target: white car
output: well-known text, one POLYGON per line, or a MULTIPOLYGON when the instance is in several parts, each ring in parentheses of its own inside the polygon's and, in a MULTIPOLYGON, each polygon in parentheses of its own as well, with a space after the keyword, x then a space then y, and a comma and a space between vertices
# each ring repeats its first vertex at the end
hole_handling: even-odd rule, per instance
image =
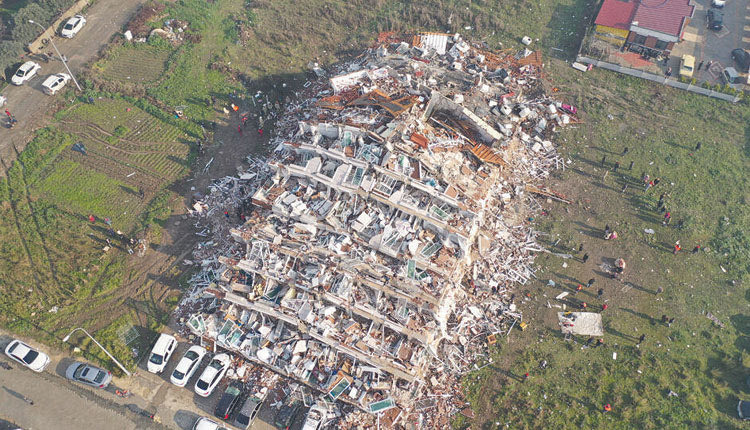
POLYGON ((0 94, 0 107, 1 107, 5 106, 7 102, 7 98, 5 96, 1 96, 0 94))
POLYGON ((76 15, 67 20, 61 31, 61 36, 67 38, 71 38, 75 36, 81 29, 86 23, 86 19, 81 15, 76 15))
POLYGON ((205 417, 202 417, 197 421, 192 428, 192 430, 228 430, 227 428, 222 426, 210 419, 205 417))
POLYGON ((208 366, 204 370, 195 385, 194 389, 197 394, 202 397, 209 397, 213 391, 224 376, 229 368, 231 360, 228 354, 223 353, 214 356, 208 366))
POLYGON ((147 370, 152 373, 159 373, 163 371, 177 345, 177 341, 173 336, 162 333, 157 340, 151 352, 147 366, 147 370))
POLYGON ((49 356, 42 352, 34 349, 30 346, 19 340, 12 340, 5 350, 5 354, 10 358, 36 372, 42 372, 50 362, 49 356))
POLYGON ((171 383, 180 387, 184 387, 198 368, 202 359, 206 354, 205 348, 195 345, 190 347, 178 363, 173 372, 170 378, 171 383))
POLYGON ((315 403, 310 409, 305 420, 302 430, 320 430, 327 416, 328 412, 325 408, 315 403))
POLYGON ((44 93, 48 95, 54 95, 67 84, 71 77, 70 75, 63 73, 50 75, 42 84, 42 88, 44 93))
POLYGON ((12 76, 11 81, 14 85, 20 85, 34 77, 41 68, 41 66, 37 63, 32 61, 28 61, 21 65, 14 75, 12 76))

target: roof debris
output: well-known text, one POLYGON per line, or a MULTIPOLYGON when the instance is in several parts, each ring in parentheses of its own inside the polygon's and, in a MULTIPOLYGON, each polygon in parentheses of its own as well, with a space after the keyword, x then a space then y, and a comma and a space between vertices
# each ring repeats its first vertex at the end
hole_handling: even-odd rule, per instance
POLYGON ((178 308, 186 335, 243 357, 249 365, 281 375, 338 411, 340 428, 362 428, 377 422, 388 427, 416 423, 418 428, 447 428, 453 414, 471 412, 460 393, 460 376, 490 361, 488 348, 517 324, 523 328, 522 316, 514 303, 513 285, 526 283, 534 274, 534 253, 540 251, 530 219, 541 208, 532 194, 567 201, 544 185, 551 169, 565 167, 552 142, 557 127, 576 121, 573 108, 546 97, 541 77, 542 55, 531 51, 490 53, 456 35, 429 33, 400 38, 391 33, 381 36, 381 43, 353 61, 337 65, 299 92, 299 100, 278 113, 272 154, 266 159, 248 157, 249 166, 236 176, 217 179, 206 196, 197 195, 191 211, 201 235, 207 238, 195 251, 191 261, 202 268, 191 280, 193 290, 178 308))

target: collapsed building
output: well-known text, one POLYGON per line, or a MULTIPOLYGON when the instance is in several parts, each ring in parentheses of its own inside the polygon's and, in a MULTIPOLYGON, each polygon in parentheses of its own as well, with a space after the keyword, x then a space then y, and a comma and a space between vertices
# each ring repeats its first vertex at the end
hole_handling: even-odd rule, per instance
POLYGON ((493 53, 456 35, 424 33, 405 38, 386 33, 364 56, 332 67, 329 78, 317 67, 318 79, 306 83, 297 100, 279 114, 268 158, 247 157, 251 165, 232 178, 223 178, 190 210, 211 240, 201 244, 194 254, 202 269, 192 280, 195 289, 180 307, 185 333, 288 379, 340 412, 340 428, 363 426, 376 420, 383 427, 447 428, 453 413, 471 413, 460 397, 460 377, 489 359, 488 347, 524 322, 514 303, 513 285, 526 283, 533 275, 534 253, 540 251, 529 219, 541 209, 535 198, 565 199, 544 187, 550 169, 565 167, 552 142, 557 128, 576 121, 575 108, 553 101, 545 94, 540 53, 529 51, 493 53), (233 225, 226 213, 239 207, 250 214, 241 225, 233 225))

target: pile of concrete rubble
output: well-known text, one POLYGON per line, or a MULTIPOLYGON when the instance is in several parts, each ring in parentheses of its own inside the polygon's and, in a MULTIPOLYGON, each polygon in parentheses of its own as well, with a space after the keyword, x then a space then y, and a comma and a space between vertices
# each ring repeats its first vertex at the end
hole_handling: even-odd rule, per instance
POLYGON ((524 323, 514 303, 513 285, 526 283, 534 274, 534 254, 540 250, 530 220, 540 209, 537 198, 565 200, 543 186, 551 169, 565 167, 552 142, 557 128, 576 121, 575 108, 555 101, 545 95, 541 53, 529 51, 492 53, 455 35, 427 33, 404 37, 386 34, 364 55, 326 71, 316 67, 317 78, 298 92, 298 100, 279 114, 268 158, 248 158, 249 166, 236 176, 218 179, 205 196, 197 196, 191 211, 201 235, 207 236, 189 262, 202 268, 192 279, 193 290, 178 308, 186 336, 217 349, 229 350, 253 365, 289 379, 327 407, 341 428, 392 427, 447 428, 454 413, 472 413, 460 393, 460 377, 481 363, 490 363, 489 347, 524 323))

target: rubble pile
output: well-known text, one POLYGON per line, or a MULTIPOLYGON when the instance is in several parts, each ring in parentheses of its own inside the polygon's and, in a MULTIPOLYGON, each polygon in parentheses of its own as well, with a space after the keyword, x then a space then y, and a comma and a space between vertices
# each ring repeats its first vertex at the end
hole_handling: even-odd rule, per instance
POLYGON ((249 159, 251 166, 237 176, 217 180, 207 196, 198 196, 191 211, 207 240, 195 252, 192 263, 203 268, 192 280, 194 290, 178 309, 185 322, 185 332, 216 348, 231 350, 255 366, 282 376, 344 414, 338 425, 343 428, 360 428, 376 421, 385 428, 409 424, 422 428, 448 428, 451 416, 468 408, 460 397, 460 376, 489 360, 487 348, 523 322, 514 302, 513 285, 526 283, 533 275, 534 252, 540 251, 528 219, 540 208, 534 196, 565 200, 543 186, 551 168, 564 167, 551 140, 557 128, 575 121, 575 108, 556 102, 545 95, 540 54, 526 49, 516 53, 493 54, 454 35, 427 33, 399 39, 392 35, 355 60, 332 67, 329 80, 321 68, 315 68, 319 78, 306 84, 299 97, 302 102, 288 105, 278 119, 269 159, 249 159))

